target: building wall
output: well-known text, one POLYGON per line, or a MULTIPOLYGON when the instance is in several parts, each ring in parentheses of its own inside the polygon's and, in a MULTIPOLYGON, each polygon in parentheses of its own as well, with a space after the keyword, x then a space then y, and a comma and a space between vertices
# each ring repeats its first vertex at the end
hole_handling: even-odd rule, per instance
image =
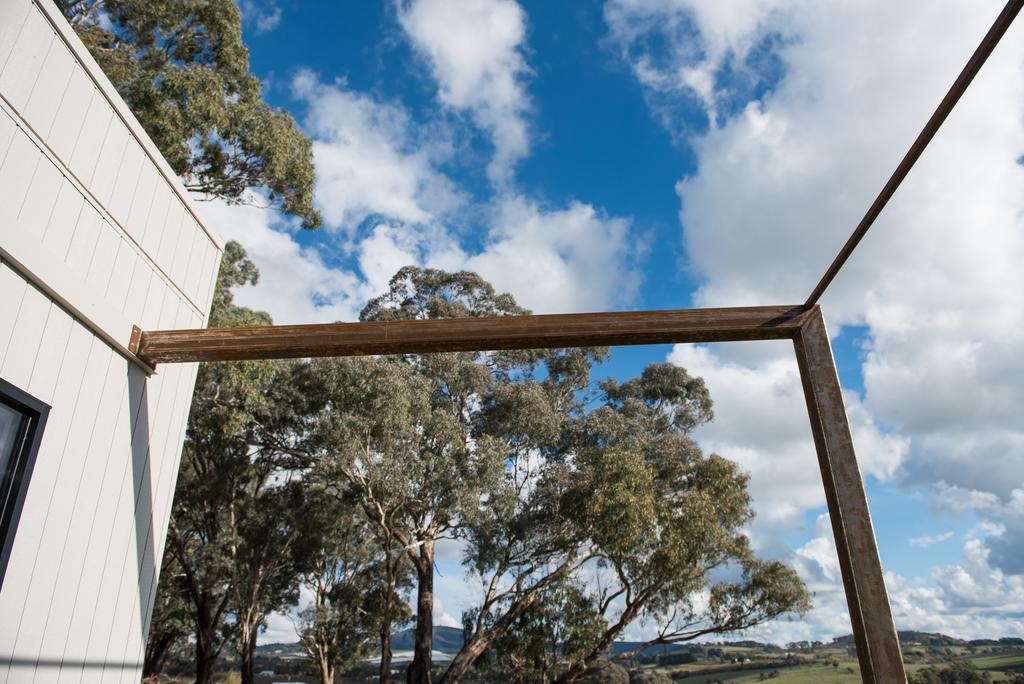
POLYGON ((0 377, 51 406, 0 592, 0 682, 138 681, 196 369, 195 364, 163 366, 152 376, 127 349, 133 324, 145 329, 204 327, 223 245, 198 221, 185 190, 50 0, 0 0, 0 377))

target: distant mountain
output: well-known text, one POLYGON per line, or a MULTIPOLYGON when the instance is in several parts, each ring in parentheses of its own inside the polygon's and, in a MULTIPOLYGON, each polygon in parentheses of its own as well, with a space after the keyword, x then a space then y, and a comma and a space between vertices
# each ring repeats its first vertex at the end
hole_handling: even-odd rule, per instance
MULTIPOLYGON (((433 629, 433 650, 455 655, 461 648, 464 642, 462 630, 455 628, 436 625, 433 629)), ((261 655, 282 657, 296 655, 305 655, 302 647, 297 643, 280 643, 264 644, 257 647, 257 652, 261 655)), ((412 651, 415 646, 414 630, 409 629, 394 634, 392 638, 392 651, 412 651)))
MULTIPOLYGON (((436 625, 433 629, 433 640, 432 649, 453 655, 461 649, 464 643, 463 633, 461 629, 436 625)), ((415 634, 413 629, 407 629, 392 636, 392 651, 407 650, 413 650, 415 646, 415 634)))
MULTIPOLYGON (((1014 645, 1018 643, 1024 644, 1024 640, 1008 637, 997 639, 987 639, 967 640, 949 636, 941 633, 931 633, 912 630, 902 630, 897 632, 901 644, 918 644, 928 646, 947 647, 973 645, 1014 645)), ((854 642, 852 634, 834 638, 834 643, 846 646, 853 646, 854 642)))

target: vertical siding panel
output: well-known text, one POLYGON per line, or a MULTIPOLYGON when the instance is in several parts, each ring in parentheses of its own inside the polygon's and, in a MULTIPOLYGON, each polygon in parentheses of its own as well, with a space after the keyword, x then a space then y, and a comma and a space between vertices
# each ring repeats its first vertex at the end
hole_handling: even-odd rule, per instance
POLYGON ((158 178, 157 173, 150 162, 146 159, 141 168, 138 186, 132 196, 132 203, 124 227, 126 231, 138 244, 142 245, 148 219, 154 201, 158 178))
MULTIPOLYGON (((87 548, 94 544, 97 536, 107 536, 107 529, 101 525, 110 523, 96 517, 102 506, 101 492, 111 461, 120 462, 124 452, 118 453, 111 448, 122 421, 127 422, 128 418, 124 405, 127 400, 124 366, 127 362, 107 347, 109 360, 99 393, 93 397, 100 407, 88 438, 74 447, 75 459, 79 464, 77 469, 67 469, 62 488, 68 501, 66 525, 53 529, 53 534, 63 540, 56 565, 56 575, 48 605, 41 607, 47 618, 36 649, 41 664, 36 673, 38 681, 52 682, 65 655, 65 646, 79 589, 97 584, 100 567, 85 562, 87 548)), ((27 652, 31 645, 27 644, 22 648, 27 652)))
POLYGON ((88 111, 93 94, 97 89, 87 74, 80 65, 75 63, 52 126, 46 137, 47 144, 57 157, 66 165, 70 166, 70 161, 84 124, 82 113, 88 111))
POLYGON ((122 162, 128 142, 129 135, 119 118, 113 117, 99 155, 88 187, 102 205, 109 208, 114 187, 122 162))
POLYGON ((102 221, 101 216, 89 202, 83 202, 76 226, 65 259, 65 263, 70 270, 84 279, 88 273, 90 264, 99 239, 102 221))
POLYGON ((175 251, 182 234, 186 214, 178 197, 172 197, 171 204, 168 212, 167 221, 160 236, 159 247, 153 257, 158 266, 168 277, 172 277, 172 271, 171 267, 175 251))
MULTIPOLYGON (((133 447, 121 497, 119 521, 112 529, 110 549, 111 564, 107 568, 115 593, 104 592, 101 602, 106 606, 97 605, 89 646, 90 653, 105 653, 107 661, 114 662, 123 657, 129 632, 140 628, 131 619, 140 601, 140 588, 139 566, 153 560, 145 558, 146 540, 150 533, 152 503, 152 454, 165 439, 167 424, 173 412, 174 392, 182 369, 176 366, 166 372, 160 383, 155 401, 150 394, 149 405, 142 406, 136 429, 140 434, 133 438, 133 447)), ((119 678, 121 673, 104 670, 96 681, 119 678)), ((82 682, 91 681, 91 677, 85 676, 82 682)))
POLYGON ((54 405, 54 393, 63 359, 74 322, 73 318, 57 304, 52 302, 28 386, 28 392, 40 400, 50 405, 54 405))
MULTIPOLYGON (((155 592, 162 558, 160 554, 165 538, 174 484, 167 481, 172 471, 176 472, 181 453, 185 428, 191 403, 192 389, 194 385, 194 363, 182 366, 171 391, 169 408, 161 418, 168 424, 163 437, 158 443, 151 443, 150 454, 151 472, 150 497, 146 497, 147 482, 136 482, 137 498, 141 503, 150 502, 149 512, 136 510, 136 519, 148 520, 145 547, 134 574, 139 598, 139 602, 134 604, 131 618, 127 622, 129 629, 120 651, 109 653, 111 658, 120 657, 132 661, 142 657, 151 616, 152 598, 155 592)), ((185 302, 181 302, 175 327, 187 327, 193 322, 195 313, 185 302)))
POLYGON ((22 234, 26 233, 34 235, 38 240, 42 240, 48 221, 53 209, 63 177, 54 165, 45 157, 41 155, 16 222, 16 229, 22 234))
POLYGON ((73 120, 81 119, 81 124, 70 159, 69 167, 80 182, 87 187, 96 167, 100 151, 104 141, 113 116, 108 103, 99 90, 94 87, 91 92, 90 101, 84 117, 76 116, 73 120))
POLYGON ((16 111, 24 111, 25 105, 38 78, 45 58, 50 48, 57 39, 54 32, 40 13, 33 9, 25 21, 11 54, 0 75, 0 91, 16 111))
POLYGON ((17 129, 15 122, 5 111, 0 111, 0 167, 2 167, 13 138, 17 129))
POLYGON ((27 286, 24 292, 16 321, 15 321, 7 352, 0 367, 0 377, 26 391, 45 326, 52 301, 33 286, 27 286))
MULTIPOLYGON (((195 247, 198 236, 198 230, 191 216, 186 213, 181 230, 181 234, 175 252, 174 257, 169 275, 173 281, 181 286, 186 280, 188 262, 195 247)), ((182 287, 183 291, 187 292, 187 287, 182 287)))
POLYGON ((2 365, 13 334, 14 326, 27 285, 26 281, 8 265, 0 261, 0 311, 0 365, 2 365))
MULTIPOLYGON (((128 559, 136 557, 140 546, 137 542, 135 510, 136 504, 133 485, 135 472, 146 466, 155 422, 164 412, 168 398, 167 391, 177 370, 169 364, 136 389, 141 396, 130 425, 130 448, 122 452, 123 465, 119 477, 112 482, 118 490, 108 497, 114 501, 113 522, 107 528, 106 538, 98 539, 96 544, 101 560, 100 581, 91 604, 84 595, 75 611, 81 613, 74 621, 73 640, 69 642, 68 657, 77 652, 88 653, 95 657, 107 652, 110 646, 111 632, 116 626, 115 616, 121 611, 123 620, 127 607, 118 604, 130 596, 130 589, 135 586, 137 602, 137 583, 125 588, 128 559)), ((164 309, 175 309, 177 301, 162 282, 154 279, 147 301, 153 320, 160 319, 164 309)), ((82 671, 66 668, 61 673, 61 681, 105 681, 103 669, 95 668, 82 671)), ((137 375, 129 373, 128 383, 137 380, 137 375)))
POLYGON ((80 681, 83 676, 87 679, 96 677, 101 668, 91 668, 85 671, 74 664, 87 659, 100 661, 98 652, 90 648, 91 631, 100 614, 110 614, 116 595, 112 592, 118 578, 113 577, 114 558, 121 551, 111 547, 111 541, 120 525, 130 525, 130 521, 120 512, 125 504, 125 482, 131 465, 132 433, 149 390, 148 383, 143 373, 129 363, 121 368, 120 383, 128 389, 122 399, 121 413, 111 451, 116 456, 111 459, 104 477, 92 527, 90 542, 85 552, 84 565, 96 570, 82 577, 73 600, 72 614, 63 655, 64 665, 59 674, 59 681, 80 681))
POLYGON ((85 447, 89 442, 96 424, 102 417, 100 397, 104 394, 105 382, 113 353, 108 346, 96 340, 91 348, 85 379, 80 390, 82 399, 76 407, 64 449, 64 453, 48 506, 42 509, 46 511, 43 531, 38 540, 34 566, 24 605, 15 645, 15 654, 37 654, 41 646, 51 597, 55 591, 67 531, 71 524, 75 497, 86 461, 85 447))
POLYGON ((158 329, 165 306, 170 306, 164 302, 171 302, 175 299, 170 287, 158 274, 154 273, 142 314, 140 327, 144 330, 154 330, 158 329))
POLYGON ((61 40, 55 38, 47 54, 24 111, 24 118, 38 135, 45 138, 54 122, 63 94, 67 87, 76 63, 61 40))
POLYGON ((93 255, 86 276, 86 282, 94 287, 100 292, 105 292, 112 278, 112 271, 121 243, 124 241, 116 230, 111 227, 106 221, 101 221, 101 226, 93 255))
POLYGON ((149 262, 142 258, 138 258, 128 288, 127 296, 123 312, 128 319, 141 328, 142 315, 152 284, 160 281, 151 270, 149 262))
POLYGON ((0 3, 0 73, 3 70, 19 35, 32 8, 31 3, 27 0, 6 0, 0 3))
POLYGON ((82 207, 84 199, 76 187, 66 178, 62 177, 60 188, 42 240, 45 247, 62 262, 66 259, 68 251, 82 207))
POLYGON ((164 235, 171 211, 171 203, 176 200, 165 179, 160 178, 157 183, 152 208, 147 219, 142 245, 145 251, 153 261, 158 263, 156 258, 161 241, 164 235))
MULTIPOLYGON (((176 436, 168 440, 161 485, 157 500, 161 505, 160 509, 154 512, 152 527, 154 531, 167 530, 171 516, 174 491, 176 486, 188 417, 191 406, 191 397, 195 386, 198 364, 186 364, 182 374, 182 381, 177 393, 181 412, 174 422, 177 426, 176 436)), ((146 642, 151 624, 155 596, 159 588, 158 584, 167 534, 152 537, 153 547, 152 557, 156 559, 156 564, 142 578, 143 585, 148 587, 148 592, 144 594, 144 602, 140 607, 143 617, 141 629, 137 634, 139 638, 129 641, 125 659, 144 658, 146 642)), ((130 680, 122 678, 123 683, 130 680)))
MULTIPOLYGON (((20 635, 32 582, 36 574, 38 555, 44 543, 44 531, 50 506, 55 498, 60 471, 69 445, 68 435, 77 418, 79 404, 89 404, 88 399, 83 399, 83 389, 87 384, 92 391, 96 391, 95 385, 87 383, 87 374, 96 338, 77 324, 72 329, 63 359, 55 393, 62 400, 55 403, 50 412, 27 492, 24 511, 37 513, 21 515, 0 597, 0 615, 5 615, 10 627, 0 630, 0 649, 5 653, 17 654, 16 643, 20 635)), ((7 677, 7 666, 0 661, 0 682, 7 677)), ((47 595, 53 588, 44 586, 47 595)))
POLYGON ((22 131, 18 129, 11 144, 0 171, 0 237, 9 230, 13 230, 15 221, 24 202, 37 165, 42 160, 42 155, 38 149, 22 131))
POLYGON ((133 243, 126 239, 121 239, 120 244, 107 287, 106 292, 106 300, 118 310, 123 310, 131 284, 131 279, 135 270, 136 264, 140 259, 133 243))
POLYGON ((128 139, 117 176, 108 210, 121 226, 127 230, 129 211, 132 205, 136 190, 140 183, 140 173, 144 159, 142 149, 134 139, 128 139))

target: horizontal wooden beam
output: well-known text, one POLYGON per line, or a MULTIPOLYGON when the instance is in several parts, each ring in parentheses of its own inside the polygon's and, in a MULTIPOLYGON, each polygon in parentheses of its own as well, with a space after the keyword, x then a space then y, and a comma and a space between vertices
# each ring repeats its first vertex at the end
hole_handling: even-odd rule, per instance
POLYGON ((510 317, 415 320, 156 331, 143 331, 139 337, 137 355, 152 366, 159 363, 392 354, 653 344, 666 343, 792 339, 799 331, 809 311, 800 305, 781 306, 539 315, 510 317))

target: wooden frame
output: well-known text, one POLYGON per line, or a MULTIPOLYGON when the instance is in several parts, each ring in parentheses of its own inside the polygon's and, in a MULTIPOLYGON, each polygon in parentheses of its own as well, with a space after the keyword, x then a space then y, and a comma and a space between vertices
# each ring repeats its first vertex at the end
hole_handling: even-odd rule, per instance
POLYGON ((790 339, 794 341, 852 623, 862 675, 866 683, 906 681, 900 648, 891 612, 867 502, 854 450, 831 347, 819 306, 808 307, 786 306, 548 315, 490 318, 468 318, 137 332, 131 338, 141 360, 152 367, 158 363, 391 354, 542 348, 790 339))

